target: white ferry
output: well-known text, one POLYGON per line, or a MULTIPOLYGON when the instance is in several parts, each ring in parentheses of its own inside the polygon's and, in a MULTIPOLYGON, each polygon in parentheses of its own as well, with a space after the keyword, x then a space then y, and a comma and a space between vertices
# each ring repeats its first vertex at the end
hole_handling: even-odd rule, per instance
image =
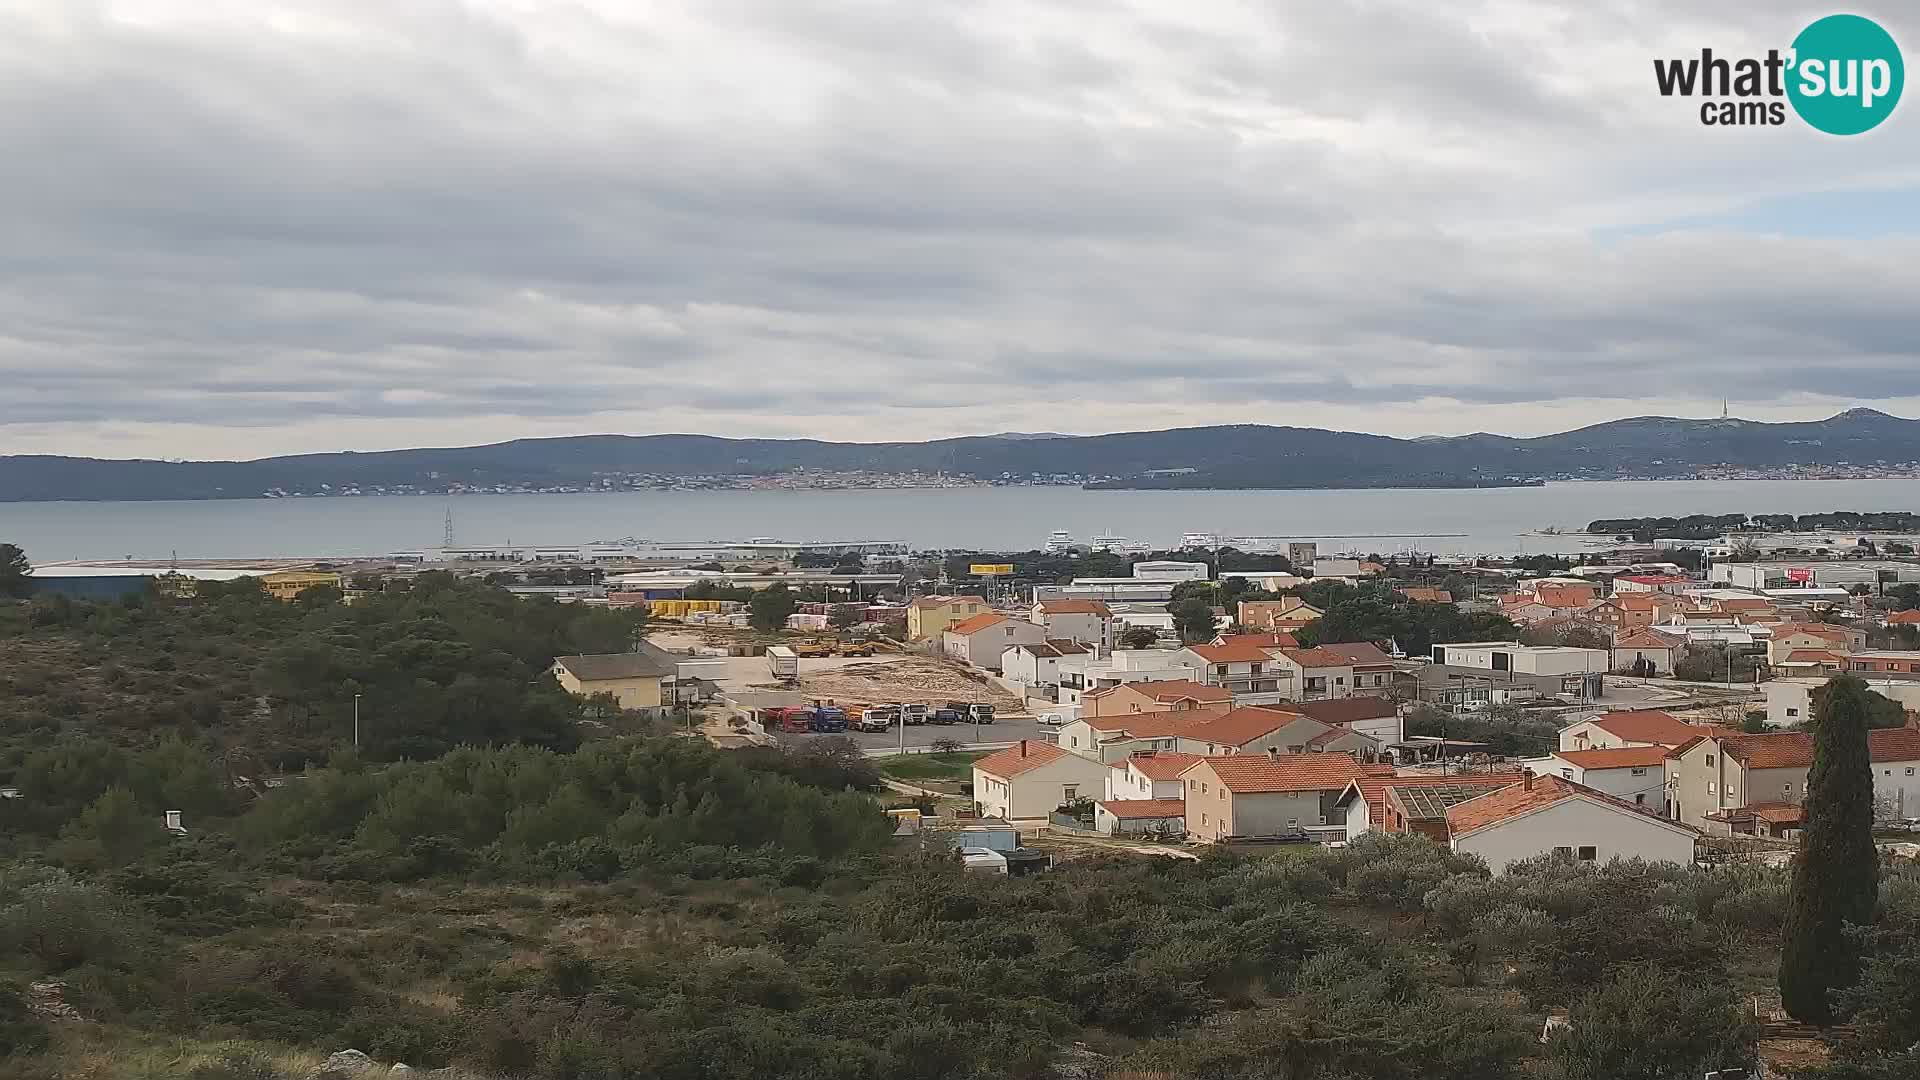
POLYGON ((1049 553, 1059 554, 1071 551, 1075 546, 1073 537, 1071 532, 1066 530, 1056 530, 1049 533, 1047 538, 1043 545, 1043 550, 1049 553))

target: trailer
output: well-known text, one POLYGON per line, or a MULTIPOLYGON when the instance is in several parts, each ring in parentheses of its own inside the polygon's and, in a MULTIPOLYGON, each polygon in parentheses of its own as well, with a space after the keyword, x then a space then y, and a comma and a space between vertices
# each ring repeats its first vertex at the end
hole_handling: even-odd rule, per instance
POLYGON ((792 648, 781 645, 776 645, 768 648, 766 652, 770 672, 773 677, 785 681, 793 681, 798 679, 799 670, 798 657, 792 648))

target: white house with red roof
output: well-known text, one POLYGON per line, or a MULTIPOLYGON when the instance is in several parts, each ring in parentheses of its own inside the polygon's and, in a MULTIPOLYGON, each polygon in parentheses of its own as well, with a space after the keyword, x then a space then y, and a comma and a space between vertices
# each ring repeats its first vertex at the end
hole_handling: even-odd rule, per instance
POLYGON ((1000 668, 1003 677, 1008 683, 1033 687, 1058 686, 1060 678, 1059 666, 1062 659, 1085 656, 1092 648, 1077 641, 1050 639, 1036 644, 1018 644, 1007 649, 1002 654, 1000 668))
POLYGON ((1562 750, 1537 763, 1539 772, 1558 776, 1617 797, 1638 806, 1664 811, 1667 781, 1666 764, 1668 748, 1655 745, 1585 750, 1562 750))
POLYGON ((1182 651, 1184 660, 1200 670, 1200 680, 1209 685, 1226 689, 1239 698, 1255 695, 1270 695, 1274 701, 1286 696, 1275 657, 1279 648, 1244 639, 1246 635, 1236 635, 1220 645, 1202 644, 1189 646, 1182 651))
POLYGON ((1182 772, 1200 759, 1198 755, 1169 751, 1140 751, 1128 755, 1125 759, 1111 764, 1104 797, 1109 801, 1163 799, 1180 799, 1184 797, 1184 787, 1180 778, 1182 772))
MULTIPOLYGON (((1346 823, 1346 839, 1351 840, 1370 831, 1396 833, 1421 832, 1433 837, 1431 813, 1421 815, 1418 806, 1440 804, 1440 808, 1523 779, 1519 772, 1402 776, 1361 776, 1352 781, 1335 802, 1336 814, 1346 823), (1427 795, 1419 796, 1404 793, 1390 797, 1390 789, 1425 789, 1427 795)), ((1438 823, 1444 827, 1443 812, 1438 823)), ((1445 840, 1444 834, 1434 838, 1445 840)))
POLYGON ((1526 776, 1521 781, 1455 804, 1445 810, 1447 842, 1455 852, 1479 855, 1497 875, 1516 861, 1554 853, 1580 862, 1603 863, 1620 858, 1692 865, 1698 831, 1645 811, 1611 795, 1557 776, 1526 776))
POLYGON ((1040 625, 994 613, 984 613, 947 627, 942 636, 943 650, 948 657, 969 665, 993 671, 1000 670, 1003 655, 1007 649, 1020 644, 1038 645, 1046 640, 1046 629, 1040 625))
POLYGON ((1099 761, 1068 752, 1050 743, 1024 740, 973 763, 973 797, 983 815, 1011 819, 1044 818, 1062 804, 1083 798, 1096 799, 1103 795, 1110 769, 1099 761))
POLYGON ((1115 616, 1107 604, 1099 600, 1075 599, 1050 599, 1036 602, 1030 611, 1030 621, 1046 628, 1046 637, 1050 640, 1070 640, 1108 650, 1115 644, 1115 616))
POLYGON ((1382 695, 1391 686, 1396 669, 1392 658, 1370 643, 1323 644, 1313 648, 1272 650, 1281 698, 1288 701, 1307 701, 1363 695, 1382 695))
POLYGON ((1575 750, 1659 746, 1671 749, 1701 735, 1712 733, 1719 729, 1684 722, 1661 710, 1637 710, 1605 713, 1570 725, 1559 732, 1559 750, 1575 750))
POLYGON ((1335 800, 1355 777, 1392 774, 1391 766, 1362 765, 1346 754, 1306 754, 1273 756, 1260 754, 1202 758, 1184 772, 1188 835, 1207 841, 1278 836, 1299 830, 1324 834, 1329 825, 1344 833, 1344 825, 1333 820, 1335 800))
POLYGON ((1676 657, 1682 652, 1682 643, 1645 627, 1628 630, 1616 630, 1611 646, 1613 671, 1646 676, 1666 676, 1672 674, 1676 657))
POLYGON ((1185 803, 1182 798, 1103 801, 1096 804, 1095 831, 1107 835, 1179 835, 1185 833, 1185 803))

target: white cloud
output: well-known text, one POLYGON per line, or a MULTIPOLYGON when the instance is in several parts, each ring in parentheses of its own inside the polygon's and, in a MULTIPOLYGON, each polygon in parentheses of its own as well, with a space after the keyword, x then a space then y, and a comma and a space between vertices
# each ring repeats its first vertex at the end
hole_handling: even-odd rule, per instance
MULTIPOLYGON (((1018 429, 1097 431, 1221 422, 1291 423, 1412 434, 1493 430, 1528 435, 1627 414, 1715 412, 1723 396, 1750 418, 1809 418, 1862 402, 1897 411, 1920 397, 1920 245, 1911 216, 1878 233, 1827 229, 1818 206, 1920 185, 1914 104, 1869 137, 1835 140, 1797 128, 1715 131, 1652 88, 1652 57, 1784 46, 1806 15, 1787 4, 1355 3, 992 1, 963 5, 837 0, 361 4, 344 0, 24 0, 0 9, 0 235, 0 451, 201 457, 487 441, 533 434, 676 431, 879 440, 1018 429)), ((1920 22, 1888 21, 1897 39, 1920 41, 1920 22)))

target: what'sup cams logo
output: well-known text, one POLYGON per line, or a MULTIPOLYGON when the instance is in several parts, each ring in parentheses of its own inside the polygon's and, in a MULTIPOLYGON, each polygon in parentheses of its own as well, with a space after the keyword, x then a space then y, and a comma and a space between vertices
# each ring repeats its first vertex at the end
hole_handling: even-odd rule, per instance
POLYGON ((1700 98, 1699 121, 1706 126, 1785 125, 1788 105, 1807 125, 1831 135, 1862 134, 1883 122, 1897 106, 1905 82, 1902 55, 1892 36, 1874 21, 1854 14, 1837 14, 1818 19, 1800 32, 1786 52, 1770 48, 1764 58, 1728 59, 1704 47, 1698 57, 1654 60, 1656 83, 1661 96, 1700 98))

